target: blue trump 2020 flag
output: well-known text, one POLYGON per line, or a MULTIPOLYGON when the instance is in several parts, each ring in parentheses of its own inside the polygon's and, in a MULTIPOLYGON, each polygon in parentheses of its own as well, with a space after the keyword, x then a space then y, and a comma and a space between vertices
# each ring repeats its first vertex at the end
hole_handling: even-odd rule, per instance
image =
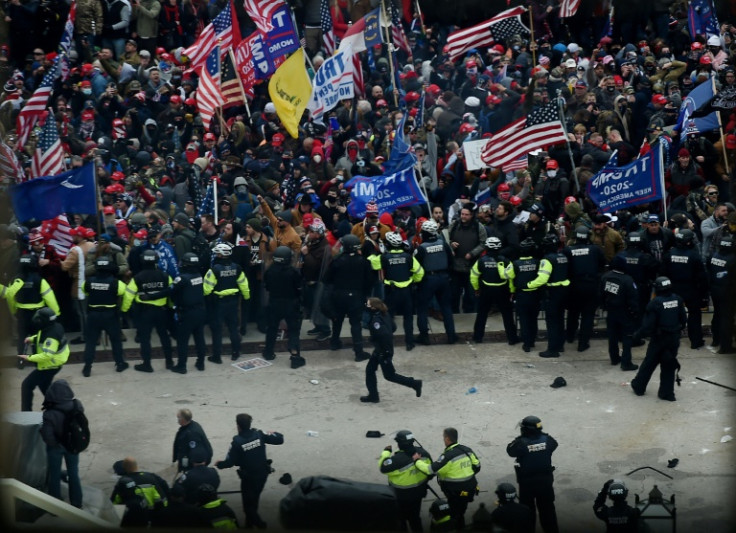
POLYGON ((694 112, 700 109, 714 98, 713 82, 710 80, 702 82, 685 97, 682 102, 678 119, 675 129, 681 132, 683 126, 694 112))
POLYGON ((97 207, 97 196, 95 181, 94 165, 90 163, 80 168, 75 169, 53 176, 36 178, 14 186, 11 190, 11 196, 13 207, 17 217, 21 222, 33 219, 40 220, 46 220, 51 219, 63 213, 95 214, 97 207))
POLYGON ((664 192, 664 172, 662 160, 662 146, 658 143, 659 149, 651 151, 628 165, 618 167, 609 163, 598 173, 587 182, 588 195, 598 207, 600 212, 607 213, 662 199, 664 192))
POLYGON ((349 214, 354 217, 362 219, 365 215, 365 205, 373 199, 378 206, 380 214, 386 212, 392 213, 397 208, 419 204, 427 202, 421 191, 416 180, 413 167, 409 167, 394 174, 370 177, 358 176, 351 179, 344 187, 348 188, 352 187, 351 194, 351 201, 348 207, 349 214))

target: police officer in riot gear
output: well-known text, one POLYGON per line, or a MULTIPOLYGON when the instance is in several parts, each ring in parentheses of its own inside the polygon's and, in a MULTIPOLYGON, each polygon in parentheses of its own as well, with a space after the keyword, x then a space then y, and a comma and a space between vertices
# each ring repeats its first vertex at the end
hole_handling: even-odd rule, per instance
POLYGON ((380 255, 376 254, 368 257, 373 270, 383 270, 385 290, 385 303, 392 318, 399 314, 403 315, 403 324, 406 350, 411 351, 415 346, 413 338, 413 301, 411 287, 423 279, 424 271, 416 259, 405 249, 403 240, 399 232, 387 232, 385 238, 387 246, 387 251, 380 255))
POLYGON ((476 475, 481 470, 481 464, 471 448, 458 443, 458 433, 456 429, 450 427, 443 430, 443 439, 446 447, 438 459, 430 464, 422 461, 422 456, 419 452, 413 455, 414 462, 416 468, 427 475, 437 475, 440 486, 447 499, 450 509, 450 514, 455 524, 455 529, 459 531, 463 529, 465 524, 464 516, 467 509, 468 503, 472 502, 478 491, 478 486, 476 475))
POLYGON ((589 343, 593 328, 595 312, 598 305, 598 288, 601 274, 605 265, 605 257, 601 248, 590 243, 590 229, 584 226, 579 226, 575 231, 575 244, 565 248, 563 252, 567 255, 570 262, 570 292, 568 300, 568 312, 566 334, 566 340, 570 343, 574 342, 579 327, 580 327, 577 352, 582 352, 591 347, 589 343))
POLYGON ((500 254, 503 242, 497 237, 488 237, 484 244, 486 250, 471 268, 470 277, 470 282, 477 295, 478 308, 473 330, 473 342, 482 343, 488 315, 492 306, 496 305, 501 313, 508 344, 513 345, 519 341, 514 320, 509 283, 504 277, 504 273, 508 260, 500 254))
MULTIPOLYGON (((569 258, 560 251, 560 238, 554 233, 548 233, 542 240, 543 251, 544 255, 540 262, 539 273, 543 275, 549 272, 545 285, 546 288, 542 302, 542 306, 545 312, 545 320, 547 332, 547 349, 539 353, 540 358, 559 358, 560 352, 564 351, 564 317, 570 283, 569 278, 569 258)), ((533 284, 541 282, 541 279, 532 283, 533 284)))
POLYGON ((141 352, 142 364, 134 365, 135 370, 149 373, 154 371, 151 365, 151 347, 150 340, 153 329, 157 332, 164 352, 167 370, 174 366, 171 341, 167 328, 167 311, 168 297, 160 294, 172 285, 172 281, 169 275, 158 269, 158 253, 153 250, 145 250, 141 256, 142 270, 128 283, 123 301, 122 312, 127 312, 133 303, 136 302, 136 317, 137 331, 141 352))
POLYGON ((422 381, 396 373, 393 363, 394 348, 393 343, 393 333, 396 327, 385 303, 374 297, 370 297, 367 302, 368 309, 371 314, 369 318, 369 331, 375 348, 366 366, 366 375, 365 380, 369 395, 360 397, 360 401, 366 403, 379 403, 379 396, 377 386, 376 373, 379 365, 386 380, 414 389, 417 397, 421 397, 422 387, 422 381))
POLYGON ((628 490, 623 482, 619 480, 609 479, 603 486, 596 498, 593 505, 593 509, 596 517, 606 523, 606 533, 635 533, 639 531, 639 523, 640 511, 638 508, 629 506, 626 500, 628 494, 628 490), (607 506, 605 502, 607 497, 611 499, 612 506, 607 506))
POLYGON ((639 232, 631 232, 625 237, 626 248, 618 254, 624 257, 625 261, 623 272, 631 277, 636 284, 638 297, 638 316, 642 316, 647 304, 651 298, 652 286, 657 274, 659 267, 657 260, 651 255, 639 232))
POLYGON ((523 343, 523 350, 529 353, 534 346, 538 328, 538 317, 540 310, 540 296, 539 287, 544 284, 544 278, 548 277, 551 272, 539 272, 539 261, 536 257, 537 249, 536 242, 529 236, 520 243, 520 258, 513 261, 507 266, 504 272, 504 277, 509 280, 515 295, 516 309, 520 327, 520 336, 523 343), (533 284, 538 278, 538 273, 543 279, 533 284))
POLYGON ((431 456, 422 447, 417 444, 411 431, 407 430, 402 430, 396 433, 395 440, 399 449, 391 456, 392 448, 391 444, 385 447, 379 459, 379 468, 382 473, 387 475, 389 484, 393 489, 397 500, 401 520, 407 523, 412 533, 423 532, 420 515, 422 499, 426 496, 430 476, 419 470, 414 463, 413 455, 419 452, 422 461, 428 465, 432 462, 431 456))
POLYGON ((736 353, 733 343, 734 325, 734 308, 736 304, 736 244, 732 236, 725 233, 719 240, 716 251, 708 261, 708 276, 714 310, 711 323, 712 335, 712 346, 719 346, 718 354, 729 354, 736 353))
POLYGON ((212 355, 208 358, 211 362, 221 364, 222 340, 222 324, 226 324, 229 331, 231 344, 231 358, 234 362, 240 357, 241 337, 239 331, 238 313, 240 305, 239 293, 245 301, 251 297, 247 279, 240 266, 232 260, 232 247, 224 241, 214 246, 213 251, 215 258, 211 267, 205 275, 203 284, 205 297, 212 295, 212 310, 214 314, 211 324, 213 330, 212 343, 212 355))
POLYGON ((634 365, 631 358, 632 336, 638 316, 638 295, 634 281, 631 277, 623 272, 625 267, 625 258, 619 254, 613 258, 610 265, 611 270, 601 277, 600 294, 602 308, 607 311, 606 322, 608 337, 608 348, 611 365, 619 365, 623 371, 632 371, 638 369, 638 365, 634 365), (622 351, 619 357, 619 343, 622 343, 622 351))
POLYGON ((457 338, 451 304, 450 269, 453 263, 454 252, 448 243, 438 237, 439 225, 433 220, 424 221, 421 227, 422 243, 416 248, 415 255, 417 260, 424 270, 424 278, 418 287, 417 302, 417 323, 419 331, 419 335, 416 340, 417 343, 426 345, 430 344, 428 319, 430 303, 433 297, 437 298, 443 318, 444 326, 447 337, 448 343, 452 344, 456 342, 457 338))
POLYGON ((120 320, 117 311, 118 299, 125 294, 126 287, 124 283, 117 279, 118 266, 110 256, 103 255, 95 260, 95 273, 84 281, 83 291, 87 296, 87 305, 86 328, 83 375, 88 378, 91 374, 91 367, 94 360, 96 346, 102 331, 107 333, 110 340, 116 371, 121 372, 128 368, 129 364, 124 361, 120 320))
POLYGON ((350 325, 353 347, 356 362, 367 360, 371 356, 363 348, 362 326, 361 317, 366 296, 370 289, 372 283, 370 263, 360 253, 361 244, 359 238, 352 234, 341 237, 342 253, 330 263, 324 278, 326 284, 330 287, 329 304, 328 314, 332 320, 332 336, 330 342, 330 350, 338 350, 342 348, 340 336, 344 319, 347 315, 350 325))
POLYGON ((684 300, 688 315, 687 330, 692 349, 697 349, 705 345, 703 337, 701 302, 707 288, 707 281, 704 264, 701 256, 695 247, 695 233, 688 229, 682 229, 676 233, 674 247, 664 254, 661 267, 662 275, 669 278, 672 284, 672 291, 677 294, 684 300))
POLYGON ((187 373, 186 365, 187 361, 190 335, 194 338, 197 356, 195 367, 198 371, 203 371, 205 367, 206 345, 204 335, 204 329, 206 321, 204 284, 199 257, 195 253, 189 252, 182 256, 180 268, 180 276, 175 280, 171 290, 171 299, 175 306, 177 322, 177 364, 171 370, 182 375, 187 373))
POLYGON ((259 499, 268 477, 272 470, 266 455, 266 444, 277 445, 283 444, 284 440, 283 435, 277 432, 265 432, 251 427, 252 417, 244 413, 236 415, 236 421, 238 433, 233 439, 225 460, 215 462, 217 469, 222 469, 237 466, 241 484, 241 495, 243 508, 245 515, 245 528, 256 527, 263 530, 266 526, 266 522, 262 520, 258 512, 259 499))
POLYGON ((551 458, 558 445, 555 439, 542 431, 543 427, 540 419, 535 416, 527 416, 520 423, 521 435, 508 444, 507 451, 509 456, 516 458, 515 466, 517 479, 519 486, 519 501, 530 509, 536 521, 536 512, 539 512, 540 525, 545 533, 557 533, 558 529, 556 511, 554 503, 555 497, 553 485, 554 479, 553 473, 554 468, 551 464, 551 458))
POLYGON ((290 353, 291 368, 295 369, 305 365, 306 361, 300 354, 300 331, 301 327, 300 306, 300 299, 302 287, 301 277, 297 269, 291 265, 292 253, 291 249, 285 246, 279 246, 274 253, 272 266, 264 273, 264 285, 269 294, 269 302, 267 310, 267 328, 263 358, 270 360, 275 359, 274 349, 279 323, 283 318, 286 322, 289 334, 288 339, 288 349, 290 353))
POLYGON ((673 293, 671 281, 666 277, 660 276, 655 281, 655 291, 656 295, 647 306, 640 329, 634 333, 634 341, 651 335, 645 358, 640 367, 636 376, 631 382, 631 386, 634 392, 640 396, 644 395, 649 381, 656 367, 660 364, 660 382, 658 394, 658 398, 670 401, 676 401, 674 391, 675 373, 679 366, 677 359, 679 344, 680 330, 685 327, 687 316, 683 299, 677 294, 673 293))
POLYGON ((495 491, 498 507, 491 512, 491 521, 493 525, 504 531, 511 533, 534 533, 535 523, 535 519, 533 514, 529 507, 518 502, 516 487, 510 483, 500 483, 495 491))
POLYGON ((177 485, 181 485, 185 491, 185 502, 193 504, 197 504, 197 489, 203 484, 209 484, 216 490, 220 485, 220 478, 219 474, 215 468, 207 466, 208 459, 206 450, 201 446, 195 446, 189 453, 190 468, 184 471, 175 482, 177 485))

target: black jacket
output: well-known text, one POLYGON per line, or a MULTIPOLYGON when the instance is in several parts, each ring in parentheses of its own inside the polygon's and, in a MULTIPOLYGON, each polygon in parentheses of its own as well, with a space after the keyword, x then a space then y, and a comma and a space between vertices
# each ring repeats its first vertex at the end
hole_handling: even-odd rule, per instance
MULTIPOLYGON (((75 403, 74 394, 67 381, 60 379, 53 382, 47 390, 43 404, 43 418, 42 425, 40 430, 42 438, 48 446, 60 446, 63 438, 63 431, 66 414, 72 411, 75 403)), ((85 411, 82 405, 77 399, 76 403, 81 411, 85 411)))
POLYGON ((172 462, 177 460, 179 469, 180 470, 191 468, 192 464, 188 461, 186 467, 182 463, 183 459, 188 457, 192 449, 201 446, 206 452, 206 465, 211 462, 213 454, 212 448, 203 429, 197 422, 192 420, 190 423, 184 426, 180 426, 174 439, 172 462))

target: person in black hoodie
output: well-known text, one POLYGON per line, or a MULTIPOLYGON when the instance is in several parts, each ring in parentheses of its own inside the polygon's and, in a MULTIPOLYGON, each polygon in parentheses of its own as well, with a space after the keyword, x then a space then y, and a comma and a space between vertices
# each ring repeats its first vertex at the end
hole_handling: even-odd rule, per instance
POLYGON ((69 498, 71 505, 78 508, 82 508, 82 488, 79 476, 79 454, 69 453, 62 444, 65 421, 66 416, 75 408, 85 411, 80 401, 74 399, 74 393, 66 380, 60 379, 52 383, 47 390, 43 404, 43 419, 40 431, 42 438, 46 445, 47 461, 47 493, 51 496, 61 500, 61 480, 62 458, 65 460, 69 487, 69 498))

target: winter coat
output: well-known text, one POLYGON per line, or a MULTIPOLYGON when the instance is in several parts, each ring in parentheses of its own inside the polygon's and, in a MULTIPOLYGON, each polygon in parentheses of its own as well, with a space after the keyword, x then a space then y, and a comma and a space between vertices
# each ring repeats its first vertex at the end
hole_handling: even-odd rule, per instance
POLYGON ((64 423, 67 414, 72 411, 75 403, 78 405, 80 410, 85 411, 80 401, 74 402, 74 394, 67 381, 63 379, 60 379, 52 382, 46 392, 43 404, 44 413, 43 411, 42 425, 40 429, 41 437, 48 446, 53 447, 61 445, 63 438, 64 423))

